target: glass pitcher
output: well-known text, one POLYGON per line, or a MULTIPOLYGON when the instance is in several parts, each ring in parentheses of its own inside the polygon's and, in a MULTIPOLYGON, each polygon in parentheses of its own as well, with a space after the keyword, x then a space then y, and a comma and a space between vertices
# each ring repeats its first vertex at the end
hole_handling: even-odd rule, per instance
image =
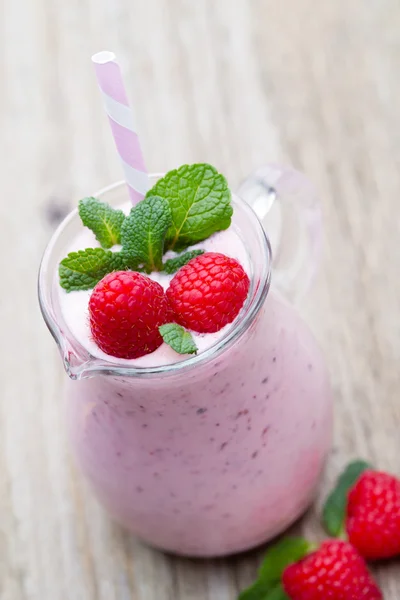
MULTIPOLYGON (((332 419, 332 396, 325 365, 316 342, 291 302, 307 289, 315 268, 320 236, 320 218, 317 200, 308 181, 294 170, 271 165, 263 168, 247 179, 232 200, 234 210, 232 226, 245 242, 251 266, 251 285, 248 302, 227 334, 208 350, 171 365, 139 368, 94 357, 74 338, 60 311, 57 268, 74 236, 83 228, 75 209, 58 228, 45 252, 39 275, 39 298, 43 316, 60 350, 66 372, 65 415, 71 447, 79 465, 101 503, 112 516, 148 543, 167 551, 194 556, 220 556, 246 550, 274 537, 300 516, 312 500, 331 441, 332 419), (275 249, 275 259, 271 261, 271 248, 267 231, 275 249)), ((120 182, 98 193, 97 197, 117 207, 127 200, 126 187, 120 182)))

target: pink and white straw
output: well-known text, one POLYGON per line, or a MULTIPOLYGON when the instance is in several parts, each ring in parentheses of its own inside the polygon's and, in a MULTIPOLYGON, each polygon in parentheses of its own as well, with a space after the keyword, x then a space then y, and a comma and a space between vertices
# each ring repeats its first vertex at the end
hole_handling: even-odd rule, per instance
POLYGON ((120 67, 113 52, 104 51, 95 54, 92 58, 98 83, 100 88, 116 146, 122 165, 131 200, 135 204, 143 199, 150 186, 149 179, 136 130, 136 124, 132 108, 129 104, 120 67))

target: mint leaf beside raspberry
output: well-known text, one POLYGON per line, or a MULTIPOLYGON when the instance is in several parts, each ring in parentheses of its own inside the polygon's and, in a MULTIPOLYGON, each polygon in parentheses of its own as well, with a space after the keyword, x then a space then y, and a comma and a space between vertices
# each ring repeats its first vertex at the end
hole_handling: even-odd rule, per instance
POLYGON ((155 195, 160 196, 168 201, 172 216, 172 222, 168 230, 166 242, 166 249, 183 249, 207 238, 216 232, 230 227, 232 214, 231 195, 225 177, 209 164, 194 164, 192 165, 184 165, 178 169, 169 172, 148 192, 147 197, 155 195))
POLYGON ((129 268, 136 268, 135 264, 127 259, 122 253, 116 253, 100 248, 87 248, 87 249, 69 253, 67 257, 62 260, 59 266, 59 270, 60 284, 67 292, 92 289, 107 273, 117 270, 123 270, 129 268))
POLYGON ((125 215, 122 210, 117 210, 93 197, 89 197, 79 201, 79 206, 78 210, 82 221, 85 226, 92 230, 96 238, 103 248, 108 249, 115 245, 120 243, 121 237, 121 228, 125 219, 125 215))
POLYGON ((193 354, 197 353, 197 347, 190 333, 181 326, 175 323, 168 323, 159 327, 159 331, 164 341, 179 354, 193 354))
POLYGON ((271 588, 269 586, 266 590, 258 581, 246 590, 239 596, 239 600, 290 600, 289 596, 285 592, 282 585, 280 583, 271 588))
POLYGON ((344 526, 348 494, 351 488, 356 482, 362 473, 371 467, 368 463, 362 460, 356 460, 349 464, 345 470, 340 476, 334 489, 329 496, 324 506, 322 518, 324 527, 327 532, 330 536, 337 537, 341 536, 344 530, 344 526))
POLYGON ((191 250, 186 252, 164 262, 163 271, 168 274, 172 274, 179 270, 179 269, 185 265, 191 260, 196 257, 204 254, 204 250, 198 249, 194 249, 196 250, 191 250))
POLYGON ((273 589, 269 591, 267 596, 263 597, 263 600, 290 600, 289 596, 286 594, 281 584, 276 585, 273 589))
MULTIPOLYGON (((282 586, 279 584, 273 587, 270 585, 260 580, 255 580, 257 581, 247 588, 238 596, 238 600, 270 600, 274 600, 274 594, 277 593, 277 599, 281 600, 278 593, 284 594, 282 586)), ((287 600, 287 596, 283 595, 284 600, 287 600)))
POLYGON ((171 224, 171 212, 167 200, 161 197, 153 195, 149 195, 132 209, 129 215, 125 220, 122 226, 121 239, 124 254, 141 265, 148 274, 154 271, 159 271, 163 269, 162 259, 164 251, 164 242, 167 231, 171 224))
POLYGON ((283 573, 287 566, 300 560, 312 551, 312 546, 306 539, 289 537, 284 539, 268 550, 263 562, 258 573, 258 578, 254 584, 240 593, 238 600, 282 600, 288 598, 281 587, 281 581, 283 573))

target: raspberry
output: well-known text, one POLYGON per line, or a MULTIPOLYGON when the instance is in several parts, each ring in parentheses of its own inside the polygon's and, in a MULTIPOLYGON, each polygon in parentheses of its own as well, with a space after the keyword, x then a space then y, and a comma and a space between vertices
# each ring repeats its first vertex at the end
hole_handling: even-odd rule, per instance
POLYGON ((369 470, 362 474, 350 492, 348 498, 346 527, 349 540, 357 549, 362 556, 368 559, 380 559, 393 557, 400 554, 400 480, 386 473, 369 470))
POLYGON ((172 320, 173 316, 163 289, 160 284, 139 273, 131 271, 120 271, 107 274, 96 286, 91 295, 89 303, 90 326, 93 338, 102 351, 110 355, 120 358, 130 359, 137 358, 155 351, 163 342, 158 327, 172 320))
POLYGON ((364 561, 354 548, 349 543, 339 540, 332 540, 324 542, 318 550, 296 563, 291 565, 285 569, 282 579, 284 590, 291 600, 351 600, 382 600, 383 596, 369 572, 364 561))
POLYGON ((248 293, 250 283, 247 274, 239 263, 235 260, 219 253, 208 252, 193 259, 179 270, 171 281, 166 293, 178 323, 187 328, 200 333, 209 333, 216 332, 235 319, 243 305, 248 293))

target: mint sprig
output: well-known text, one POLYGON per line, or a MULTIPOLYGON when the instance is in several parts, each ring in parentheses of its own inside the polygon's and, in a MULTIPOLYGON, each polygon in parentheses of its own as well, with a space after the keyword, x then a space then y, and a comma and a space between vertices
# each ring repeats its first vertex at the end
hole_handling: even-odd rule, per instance
POLYGON ((204 253, 204 250, 198 249, 194 249, 196 250, 191 250, 177 256, 173 258, 166 260, 163 266, 163 271, 168 274, 172 274, 176 272, 191 260, 196 257, 204 253))
POLYGON ((312 551, 312 546, 308 541, 303 538, 293 538, 289 537, 283 539, 274 546, 269 549, 265 557, 259 570, 257 580, 248 588, 243 591, 239 594, 238 600, 286 600, 287 597, 281 585, 281 581, 283 573, 287 566, 299 561, 312 551))
POLYGON ((122 210, 117 210, 93 197, 89 197, 79 201, 78 211, 82 221, 85 226, 92 230, 96 238, 103 248, 107 249, 121 242, 121 231, 122 225, 125 219, 125 215, 122 210))
POLYGON ((123 270, 137 267, 121 253, 116 253, 100 248, 87 248, 87 249, 69 253, 67 257, 62 260, 59 266, 59 270, 60 284, 67 292, 92 289, 107 273, 117 270, 123 270))
POLYGON ((322 519, 324 527, 328 534, 334 537, 338 537, 342 535, 346 516, 347 500, 349 491, 354 485, 362 473, 371 467, 368 463, 362 460, 357 460, 350 463, 339 477, 335 487, 328 497, 323 509, 322 519))
POLYGON ((169 323, 159 327, 160 333, 164 341, 168 345, 179 354, 196 354, 198 349, 192 337, 191 333, 186 330, 181 326, 175 323, 169 323))
POLYGON ((91 229, 102 248, 84 250, 79 253, 72 253, 61 262, 59 269, 61 286, 68 291, 91 289, 107 273, 117 269, 143 270, 148 273, 164 270, 167 274, 172 274, 194 257, 201 254, 203 250, 192 250, 168 260, 163 265, 163 255, 169 249, 181 250, 207 238, 214 233, 229 227, 232 215, 231 196, 226 180, 215 168, 207 164, 194 164, 183 166, 166 174, 147 194, 144 200, 137 204, 126 217, 122 210, 117 210, 93 197, 85 198, 79 202, 79 213, 84 225, 91 229), (117 244, 123 245, 121 252, 112 254, 105 252, 117 244))
POLYGON ((165 198, 153 195, 148 196, 134 207, 126 218, 122 226, 121 239, 124 254, 142 266, 147 273, 154 271, 159 271, 163 268, 162 261, 164 249, 164 242, 167 231, 171 224, 171 213, 168 202, 165 198))
POLYGON ((166 242, 166 249, 183 249, 207 238, 216 232, 230 227, 232 214, 231 195, 225 177, 209 164, 194 164, 192 165, 184 165, 178 169, 169 172, 148 192, 147 196, 157 195, 167 199, 171 210, 172 222, 168 230, 166 242))

